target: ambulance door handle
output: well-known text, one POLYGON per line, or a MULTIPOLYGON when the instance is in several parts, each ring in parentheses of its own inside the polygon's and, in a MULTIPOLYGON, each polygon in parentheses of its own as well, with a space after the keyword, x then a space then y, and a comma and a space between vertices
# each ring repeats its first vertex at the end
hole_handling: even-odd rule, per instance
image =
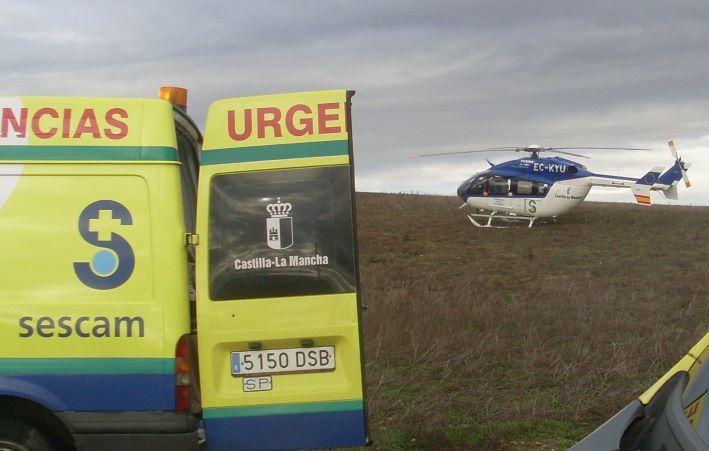
POLYGON ((198 234, 186 233, 184 242, 186 247, 193 246, 197 246, 199 243, 199 236, 198 234))

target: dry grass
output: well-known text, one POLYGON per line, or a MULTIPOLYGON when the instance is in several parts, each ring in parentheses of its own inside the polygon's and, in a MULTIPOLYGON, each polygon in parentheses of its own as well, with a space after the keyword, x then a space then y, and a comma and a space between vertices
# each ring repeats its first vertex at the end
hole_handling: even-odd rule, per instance
POLYGON ((647 388, 707 332, 709 324, 709 208, 655 206, 650 209, 628 204, 586 203, 556 224, 540 224, 531 229, 475 229, 457 208, 460 202, 452 197, 358 193, 357 198, 361 279, 364 303, 369 307, 364 316, 365 350, 369 414, 376 449, 538 449, 565 448, 604 421, 647 388))

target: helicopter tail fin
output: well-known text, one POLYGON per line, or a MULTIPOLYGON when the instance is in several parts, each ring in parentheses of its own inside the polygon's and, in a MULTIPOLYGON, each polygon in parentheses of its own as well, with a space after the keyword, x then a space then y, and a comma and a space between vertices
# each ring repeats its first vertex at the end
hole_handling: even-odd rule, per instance
POLYGON ((650 187, 643 185, 637 185, 637 184, 632 187, 632 189, 635 199, 638 204, 648 206, 652 205, 650 194, 650 187))
POLYGON ((641 205, 651 206, 652 204, 650 194, 651 189, 658 179, 663 168, 661 167, 655 167, 641 178, 637 180, 635 184, 631 188, 637 203, 641 205))
POLYGON ((678 194, 677 185, 675 184, 673 185, 672 185, 668 188, 661 191, 665 197, 666 198, 672 200, 678 200, 678 194))

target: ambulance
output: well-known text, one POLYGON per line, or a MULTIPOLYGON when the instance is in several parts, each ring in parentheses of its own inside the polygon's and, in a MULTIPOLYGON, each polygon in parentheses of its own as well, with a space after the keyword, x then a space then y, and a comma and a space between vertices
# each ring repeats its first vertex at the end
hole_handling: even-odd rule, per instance
POLYGON ((0 393, 0 450, 165 450, 300 449, 357 447, 368 443, 362 358, 361 305, 358 286, 351 122, 351 91, 337 90, 223 99, 210 106, 203 135, 186 112, 187 90, 167 87, 154 99, 39 97, 0 97, 0 393))

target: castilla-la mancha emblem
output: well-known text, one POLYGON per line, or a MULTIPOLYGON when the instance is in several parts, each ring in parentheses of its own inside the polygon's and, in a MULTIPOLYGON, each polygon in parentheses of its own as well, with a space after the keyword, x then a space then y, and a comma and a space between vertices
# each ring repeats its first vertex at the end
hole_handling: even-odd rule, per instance
POLYGON ((293 246, 293 218, 289 216, 292 206, 290 203, 281 203, 280 196, 275 204, 267 204, 266 209, 271 217, 266 219, 267 239, 268 246, 273 249, 285 249, 293 246))

